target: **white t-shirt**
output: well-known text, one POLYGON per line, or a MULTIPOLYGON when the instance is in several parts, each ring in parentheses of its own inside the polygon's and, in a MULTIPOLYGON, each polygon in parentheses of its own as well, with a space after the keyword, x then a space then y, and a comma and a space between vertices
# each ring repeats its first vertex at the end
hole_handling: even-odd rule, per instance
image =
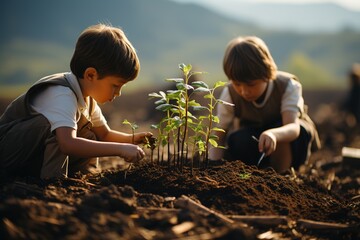
MULTIPOLYGON (((281 112, 290 111, 298 112, 299 114, 303 112, 304 108, 304 101, 302 95, 302 86, 298 81, 291 79, 282 97, 281 106, 281 112)), ((235 118, 234 107, 222 104, 217 104, 217 115, 220 119, 219 127, 225 130, 228 130, 235 118)), ((252 102, 255 108, 259 108, 263 106, 267 101, 272 92, 274 87, 274 83, 270 80, 263 102, 261 103, 252 102)), ((222 92, 219 98, 224 101, 231 103, 233 103, 230 95, 228 87, 225 87, 222 92)))
POLYGON ((100 108, 94 100, 93 112, 89 115, 89 107, 84 98, 78 81, 75 75, 71 73, 66 73, 65 76, 75 91, 76 95, 74 93, 70 88, 59 85, 52 85, 47 88, 36 96, 30 104, 33 109, 47 118, 51 125, 51 132, 60 127, 69 127, 77 130, 77 122, 79 119, 81 112, 93 125, 95 127, 106 125, 106 120, 104 117, 100 108))
MULTIPOLYGON (((293 111, 299 113, 299 116, 304 110, 304 101, 302 95, 302 85, 297 81, 292 78, 287 86, 281 100, 281 112, 288 111, 293 111)), ((221 104, 217 104, 217 116, 219 117, 220 121, 217 126, 220 128, 224 129, 227 133, 232 132, 238 129, 240 125, 240 119, 235 117, 234 107, 232 106, 221 104)), ((252 102, 255 107, 259 108, 263 106, 267 101, 272 92, 274 87, 274 83, 270 80, 263 102, 261 103, 252 102)), ((220 148, 210 148, 209 154, 209 158, 213 160, 220 159, 223 157, 224 150, 220 148)), ((219 98, 224 101, 231 103, 233 103, 230 95, 228 87, 225 87, 222 92, 219 98)), ((221 140, 223 141, 219 141, 219 145, 224 146, 226 138, 221 140)))

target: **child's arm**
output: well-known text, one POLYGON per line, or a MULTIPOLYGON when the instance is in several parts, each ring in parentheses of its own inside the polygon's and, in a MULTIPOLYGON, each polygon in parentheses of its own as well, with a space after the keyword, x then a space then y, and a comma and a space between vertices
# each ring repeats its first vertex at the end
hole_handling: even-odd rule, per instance
MULTIPOLYGON (((85 158, 107 156, 118 156, 123 158, 129 162, 135 162, 142 159, 145 155, 144 151, 139 147, 139 146, 127 143, 111 142, 96 141, 77 137, 76 130, 68 127, 60 127, 55 130, 58 143, 61 151, 66 155, 73 155, 79 157, 85 158)), ((118 135, 117 138, 127 139, 127 135, 118 135)))
POLYGON ((299 136, 300 132, 300 125, 298 119, 298 113, 291 111, 286 111, 282 113, 282 118, 283 124, 281 127, 269 129, 265 131, 260 135, 259 140, 259 151, 261 152, 265 151, 266 155, 269 155, 275 151, 278 142, 290 142, 294 140, 299 136))
POLYGON ((133 135, 131 134, 121 132, 110 129, 108 125, 102 125, 104 126, 96 127, 92 128, 92 130, 96 135, 98 139, 98 140, 108 142, 129 143, 137 144, 144 143, 145 143, 145 138, 147 137, 151 137, 153 134, 150 132, 143 132, 135 133, 134 136, 134 143, 133 140, 133 135))

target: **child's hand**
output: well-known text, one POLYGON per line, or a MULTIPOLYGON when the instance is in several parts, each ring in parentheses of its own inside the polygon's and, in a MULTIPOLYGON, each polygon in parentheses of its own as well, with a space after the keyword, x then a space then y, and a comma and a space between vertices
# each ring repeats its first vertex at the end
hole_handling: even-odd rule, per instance
POLYGON ((139 161, 144 158, 145 154, 145 152, 139 146, 131 144, 124 144, 121 146, 123 146, 121 154, 119 156, 123 158, 127 162, 134 163, 139 161))
POLYGON ((262 133, 259 138, 259 152, 265 152, 266 156, 268 156, 275 151, 277 142, 275 135, 270 131, 266 131, 262 133))
POLYGON ((146 143, 146 138, 149 138, 153 136, 154 135, 150 132, 138 132, 140 133, 135 133, 134 136, 134 144, 139 144, 146 143))

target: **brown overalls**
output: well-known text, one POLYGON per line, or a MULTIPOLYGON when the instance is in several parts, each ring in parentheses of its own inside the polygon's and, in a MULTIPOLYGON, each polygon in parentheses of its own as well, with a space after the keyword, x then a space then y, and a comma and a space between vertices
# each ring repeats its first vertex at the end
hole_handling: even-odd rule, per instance
MULTIPOLYGON (((61 85, 69 88, 76 94, 63 73, 49 76, 39 80, 25 93, 13 101, 7 108, 0 118, 0 168, 2 172, 11 175, 21 175, 40 176, 41 178, 56 177, 62 177, 66 175, 68 169, 70 174, 80 171, 86 173, 93 165, 95 159, 82 159, 72 156, 66 156, 60 150, 56 138, 55 132, 50 132, 51 126, 47 119, 42 115, 32 110, 30 103, 34 96, 50 85, 61 85)), ((82 113, 78 121, 77 136, 95 140, 96 138, 95 134, 91 131, 92 125, 82 113)), ((93 105, 91 98, 90 105, 90 111, 93 105)))

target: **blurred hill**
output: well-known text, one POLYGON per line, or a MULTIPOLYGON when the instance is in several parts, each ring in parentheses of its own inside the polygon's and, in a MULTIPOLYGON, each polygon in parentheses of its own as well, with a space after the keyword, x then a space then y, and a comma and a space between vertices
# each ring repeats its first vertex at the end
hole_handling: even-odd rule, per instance
POLYGON ((350 28, 339 32, 319 32, 307 33, 290 30, 284 31, 261 28, 249 21, 232 19, 198 5, 190 4, 182 4, 168 0, 112 0, 100 1, 96 0, 58 1, 36 0, 38 1, 17 0, 4 2, 0 10, 0 26, 2 30, 0 41, 0 96, 13 93, 8 89, 19 90, 19 86, 27 85, 44 76, 56 72, 69 71, 69 62, 78 36, 87 26, 101 22, 108 23, 122 28, 137 50, 141 63, 141 71, 136 84, 129 84, 129 89, 135 89, 139 86, 151 88, 158 87, 164 84, 163 78, 178 76, 177 64, 184 62, 192 65, 197 70, 210 72, 205 76, 208 81, 226 80, 222 70, 222 58, 225 47, 229 40, 239 35, 256 35, 262 37, 267 43, 280 69, 293 72, 299 76, 305 88, 335 87, 344 86, 344 77, 353 62, 360 62, 360 32, 350 28))
POLYGON ((281 30, 293 30, 301 32, 335 32, 346 28, 360 31, 360 11, 355 9, 347 8, 341 6, 335 3, 327 2, 320 2, 314 1, 311 3, 300 3, 293 1, 274 2, 270 3, 256 1, 242 0, 224 0, 220 1, 216 0, 173 0, 177 2, 193 2, 208 8, 225 16, 243 21, 244 20, 250 21, 262 27, 281 30))

